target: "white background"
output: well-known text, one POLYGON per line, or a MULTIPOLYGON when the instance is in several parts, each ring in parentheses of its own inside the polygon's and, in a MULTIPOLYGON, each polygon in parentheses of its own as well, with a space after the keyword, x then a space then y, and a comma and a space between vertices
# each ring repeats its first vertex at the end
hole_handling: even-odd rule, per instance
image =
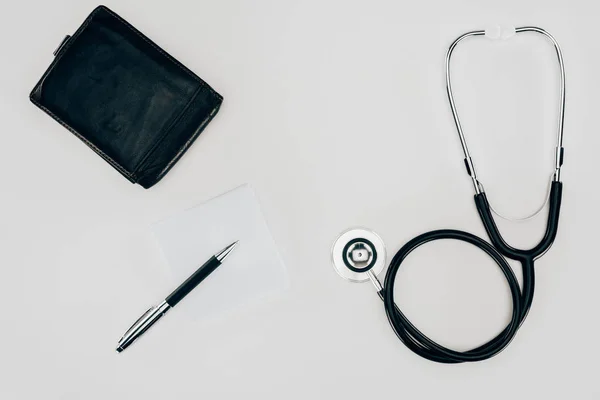
MULTIPOLYGON (((523 398, 600 398, 598 385, 600 274, 598 267, 598 97, 599 73, 597 2, 591 0, 417 1, 114 1, 106 4, 210 83, 225 99, 222 109, 197 142, 160 184, 148 191, 129 183, 72 135, 29 102, 27 95, 51 61, 51 53, 65 34, 72 33, 97 4, 87 0, 24 1, 4 3, 0 19, 1 196, 0 244, 2 323, 0 331, 0 399, 240 399, 362 399, 375 397, 490 399, 523 398), (390 330, 382 305, 369 284, 357 285, 342 280, 329 265, 329 250, 337 234, 353 225, 368 226, 380 234, 392 254, 414 235, 436 228, 458 228, 486 237, 474 205, 444 87, 443 62, 447 47, 460 33, 493 24, 538 25, 553 33, 562 45, 568 74, 563 207, 558 237, 552 250, 537 262, 537 284, 533 310, 512 344, 496 358, 477 364, 446 366, 425 361, 408 351, 390 330), (148 231, 150 224, 246 182, 253 185, 289 272, 292 287, 276 299, 209 322, 197 323, 176 309, 141 340, 121 355, 114 352, 115 343, 139 312, 166 294, 165 267, 148 231)), ((556 63, 550 44, 532 35, 504 43, 475 39, 458 48, 454 65, 457 100, 477 169, 493 203, 507 214, 524 215, 542 202, 552 166, 557 104, 556 63)), ((507 287, 496 267, 476 250, 457 243, 436 243, 418 250, 402 267, 397 285, 397 301, 416 325, 441 343, 463 350, 489 339, 506 324, 511 309, 507 287)), ((543 217, 526 224, 499 223, 508 240, 516 246, 531 246, 540 238, 545 222, 543 217)))

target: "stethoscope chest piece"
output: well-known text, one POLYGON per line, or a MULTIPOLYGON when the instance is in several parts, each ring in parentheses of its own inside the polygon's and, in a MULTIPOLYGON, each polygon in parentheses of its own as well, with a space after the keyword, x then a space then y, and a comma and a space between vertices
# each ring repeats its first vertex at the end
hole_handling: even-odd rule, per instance
POLYGON ((354 282, 364 282, 369 280, 369 271, 376 276, 383 270, 386 262, 386 255, 384 243, 380 237, 375 233, 369 230, 362 228, 356 228, 344 232, 338 237, 333 246, 332 251, 332 259, 333 265, 338 274, 345 279, 354 282))

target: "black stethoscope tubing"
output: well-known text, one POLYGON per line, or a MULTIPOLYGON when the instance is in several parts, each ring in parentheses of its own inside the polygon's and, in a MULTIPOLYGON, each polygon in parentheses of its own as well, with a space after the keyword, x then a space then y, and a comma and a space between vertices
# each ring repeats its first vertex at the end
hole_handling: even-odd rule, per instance
POLYGON ((393 258, 387 271, 383 287, 378 294, 382 298, 389 321, 399 339, 411 350, 424 358, 441 363, 455 363, 481 361, 493 357, 504 349, 511 341, 527 316, 532 304, 535 285, 534 261, 548 251, 556 237, 561 203, 562 183, 553 182, 550 195, 548 221, 545 235, 537 245, 529 250, 516 249, 507 244, 501 235, 492 216, 485 194, 476 195, 475 200, 482 222, 493 245, 472 234, 457 230, 440 230, 428 232, 416 237, 404 245, 393 258), (476 348, 465 352, 454 351, 438 344, 429 338, 414 326, 395 304, 394 295, 394 286, 398 270, 409 254, 418 247, 431 241, 442 239, 454 239, 469 243, 479 248, 491 257, 502 271, 510 288, 513 306, 510 322, 495 338, 476 348), (522 291, 512 270, 505 257, 521 262, 523 277, 522 291))
POLYGON ((560 68, 560 98, 559 121, 555 159, 555 169, 549 195, 549 209, 545 234, 537 245, 527 250, 517 249, 509 245, 502 236, 494 220, 491 207, 482 186, 477 177, 472 159, 467 146, 454 100, 450 78, 450 58, 457 44, 467 37, 486 35, 486 31, 475 31, 466 33, 455 40, 449 48, 446 58, 446 76, 448 97, 465 156, 464 163, 475 188, 475 204, 491 244, 472 234, 457 230, 439 230, 428 232, 416 237, 404 245, 393 258, 386 274, 383 286, 378 283, 376 277, 371 276, 378 289, 378 294, 383 301, 389 321, 398 338, 413 352, 429 360, 442 363, 456 363, 481 361, 494 356, 503 350, 512 340, 527 316, 532 304, 535 286, 534 261, 546 253, 556 239, 562 196, 562 184, 560 174, 564 156, 563 139, 565 95, 565 72, 561 49, 555 39, 545 30, 535 27, 515 28, 514 33, 529 32, 539 33, 550 39, 555 48, 560 68), (394 286, 398 270, 403 262, 413 250, 431 241, 443 239, 459 240, 478 247, 494 260, 503 273, 509 286, 513 304, 510 322, 498 335, 486 343, 469 351, 461 352, 449 349, 433 341, 415 327, 395 304, 394 297, 394 286), (522 290, 512 270, 504 257, 517 261, 521 264, 523 276, 522 290))

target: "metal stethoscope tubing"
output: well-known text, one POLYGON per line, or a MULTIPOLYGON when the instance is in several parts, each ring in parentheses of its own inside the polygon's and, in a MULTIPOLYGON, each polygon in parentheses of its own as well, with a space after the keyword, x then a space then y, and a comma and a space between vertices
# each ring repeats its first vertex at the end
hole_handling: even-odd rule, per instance
MULTIPOLYGON (((469 151, 458 113, 452 90, 450 66, 451 57, 456 47, 460 42, 469 37, 486 35, 486 30, 479 30, 466 33, 460 36, 452 43, 447 52, 445 60, 446 84, 447 93, 452 113, 458 133, 465 159, 464 160, 467 171, 472 180, 476 194, 483 193, 483 188, 478 180, 471 155, 469 151)), ((563 162, 564 155, 563 142, 565 99, 565 70, 562 52, 558 43, 554 37, 543 29, 536 27, 521 27, 515 29, 515 34, 526 32, 535 32, 543 35, 551 41, 555 49, 560 69, 560 89, 559 112, 557 135, 557 143, 555 155, 555 170, 552 178, 553 182, 560 182, 560 172, 563 162)))
POLYGON ((458 113, 453 94, 451 80, 450 65, 451 57, 457 45, 468 37, 485 35, 486 31, 482 30, 465 33, 456 39, 450 46, 446 56, 445 68, 446 72, 446 85, 449 102, 464 154, 464 160, 467 171, 473 183, 475 191, 475 202, 482 221, 493 245, 506 257, 528 264, 532 265, 534 260, 542 256, 551 246, 556 236, 562 195, 561 170, 564 158, 563 137, 565 101, 565 68, 561 49, 555 38, 543 29, 536 27, 521 27, 514 30, 515 34, 526 32, 533 32, 541 34, 550 40, 555 49, 560 69, 560 89, 559 112, 557 135, 557 142, 555 152, 555 165, 549 197, 549 210, 546 231, 541 241, 535 246, 528 250, 517 249, 506 243, 498 229, 493 217, 491 208, 482 185, 478 180, 472 157, 469 151, 458 113))
POLYGON ((486 35, 486 31, 482 30, 465 33, 456 39, 451 45, 447 53, 445 65, 446 73, 446 85, 449 102, 464 154, 464 162, 475 189, 475 203, 481 219, 492 244, 503 256, 520 262, 523 270, 523 278, 521 322, 525 319, 532 302, 534 288, 535 284, 534 261, 546 253, 553 243, 557 233, 562 194, 561 169, 564 158, 563 138, 565 103, 565 70, 562 52, 558 43, 554 37, 543 29, 536 27, 522 27, 514 29, 514 33, 533 32, 541 34, 550 40, 555 49, 560 69, 560 89, 559 112, 557 135, 557 142, 555 152, 555 166, 548 200, 549 206, 548 216, 545 234, 537 245, 527 250, 517 249, 509 245, 502 236, 495 222, 490 205, 482 185, 477 177, 472 157, 469 151, 456 106, 452 90, 450 67, 451 56, 456 47, 460 42, 469 37, 486 35))

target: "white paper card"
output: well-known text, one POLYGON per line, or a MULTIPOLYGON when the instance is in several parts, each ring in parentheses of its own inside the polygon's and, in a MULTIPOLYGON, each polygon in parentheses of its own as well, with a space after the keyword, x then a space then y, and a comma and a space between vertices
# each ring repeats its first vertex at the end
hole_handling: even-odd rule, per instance
POLYGON ((287 273, 262 213, 253 189, 250 185, 243 185, 231 191, 155 224, 152 228, 169 266, 174 289, 192 274, 196 269, 213 255, 238 239, 238 245, 221 266, 210 275, 183 300, 176 306, 195 318, 204 319, 228 312, 247 304, 252 303, 286 289, 289 285, 287 273))

